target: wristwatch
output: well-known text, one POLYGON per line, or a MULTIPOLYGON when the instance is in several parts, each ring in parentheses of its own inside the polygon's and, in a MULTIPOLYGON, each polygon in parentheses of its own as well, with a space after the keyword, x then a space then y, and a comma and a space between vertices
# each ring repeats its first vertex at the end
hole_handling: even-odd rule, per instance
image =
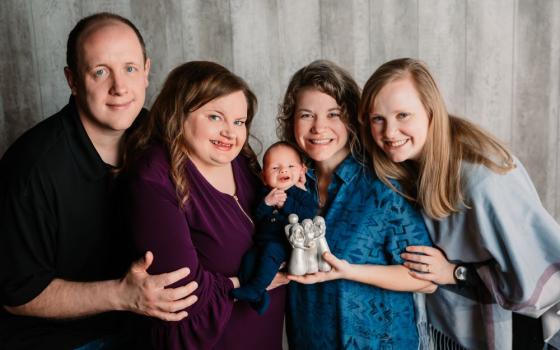
POLYGON ((456 282, 459 284, 463 285, 466 283, 467 279, 467 274, 468 270, 466 266, 461 265, 457 265, 454 270, 453 274, 456 282))

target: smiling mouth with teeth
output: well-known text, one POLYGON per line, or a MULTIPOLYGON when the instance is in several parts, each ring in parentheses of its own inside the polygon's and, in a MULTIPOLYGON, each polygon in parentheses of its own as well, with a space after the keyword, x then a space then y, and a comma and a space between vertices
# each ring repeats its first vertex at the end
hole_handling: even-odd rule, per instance
POLYGON ((310 139, 309 142, 316 145, 322 145, 330 143, 333 139, 310 139))
POLYGON ((233 144, 225 143, 215 140, 211 140, 211 143, 219 147, 219 148, 223 148, 228 149, 232 148, 233 144))
POLYGON ((393 141, 384 141, 384 143, 390 147, 399 147, 407 143, 409 139, 403 139, 405 140, 393 141))

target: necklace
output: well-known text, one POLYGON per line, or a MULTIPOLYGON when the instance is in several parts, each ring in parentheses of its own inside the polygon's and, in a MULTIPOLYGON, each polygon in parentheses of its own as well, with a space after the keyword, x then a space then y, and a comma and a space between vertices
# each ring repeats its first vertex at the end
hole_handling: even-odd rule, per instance
POLYGON ((321 197, 320 192, 318 195, 318 206, 319 208, 323 208, 325 204, 324 200, 321 197))
POLYGON ((328 193, 327 194, 328 182, 326 185, 323 180, 319 177, 318 180, 317 188, 318 204, 319 208, 323 208, 325 205, 327 201, 328 193))

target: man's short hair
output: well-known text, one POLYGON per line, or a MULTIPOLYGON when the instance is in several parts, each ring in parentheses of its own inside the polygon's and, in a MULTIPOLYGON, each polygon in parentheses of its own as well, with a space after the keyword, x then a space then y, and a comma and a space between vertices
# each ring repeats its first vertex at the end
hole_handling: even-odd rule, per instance
POLYGON ((146 50, 144 40, 137 27, 129 20, 119 15, 107 12, 101 12, 82 18, 71 31, 68 37, 66 57, 67 65, 72 73, 77 74, 78 72, 78 47, 81 35, 94 24, 105 21, 115 21, 120 22, 130 27, 135 33, 141 45, 144 61, 146 61, 146 50))

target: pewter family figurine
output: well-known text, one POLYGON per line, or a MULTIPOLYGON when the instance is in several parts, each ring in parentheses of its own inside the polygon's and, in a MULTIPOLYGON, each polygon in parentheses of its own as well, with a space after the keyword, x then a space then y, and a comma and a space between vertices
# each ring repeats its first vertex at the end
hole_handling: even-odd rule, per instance
POLYGON ((328 263, 323 260, 322 255, 325 251, 330 251, 325 237, 326 233, 326 225, 324 219, 320 216, 316 216, 313 220, 307 219, 303 220, 300 225, 299 218, 296 214, 290 214, 288 218, 289 224, 285 226, 285 232, 288 239, 293 248, 288 267, 288 272, 293 275, 303 275, 313 273, 320 271, 330 271, 331 267, 328 263))
POLYGON ((326 272, 331 270, 331 266, 323 259, 323 252, 330 252, 330 250, 325 236, 326 234, 326 224, 324 218, 321 216, 315 216, 313 220, 315 231, 315 238, 317 250, 317 255, 318 265, 319 271, 323 271, 326 272))

